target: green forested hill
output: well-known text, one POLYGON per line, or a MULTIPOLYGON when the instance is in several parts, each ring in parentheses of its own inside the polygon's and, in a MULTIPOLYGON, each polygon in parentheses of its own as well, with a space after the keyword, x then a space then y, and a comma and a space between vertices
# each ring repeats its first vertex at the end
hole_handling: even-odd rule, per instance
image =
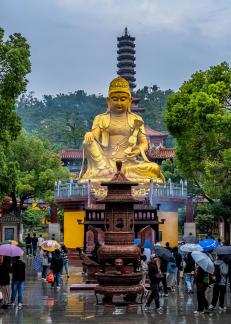
MULTIPOLYGON (((48 95, 44 95, 42 100, 38 100, 32 93, 24 94, 17 103, 17 111, 21 118, 25 129, 30 132, 34 132, 40 136, 48 140, 54 145, 57 150, 64 148, 76 148, 80 147, 82 142, 84 133, 91 128, 92 122, 95 115, 106 111, 106 98, 102 96, 88 95, 81 89, 73 93, 63 94, 59 94, 55 96, 48 95)), ((172 90, 162 91, 156 86, 140 88, 135 95, 141 98, 140 105, 146 109, 143 115, 144 120, 146 125, 157 130, 166 130, 163 120, 163 113, 165 109, 168 95, 172 93, 172 90)))

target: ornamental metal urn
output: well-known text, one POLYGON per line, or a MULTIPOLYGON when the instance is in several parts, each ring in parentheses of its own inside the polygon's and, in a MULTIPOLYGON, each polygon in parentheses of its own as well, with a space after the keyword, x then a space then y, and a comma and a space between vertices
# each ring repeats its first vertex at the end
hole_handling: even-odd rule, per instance
POLYGON ((140 248, 134 244, 134 204, 141 203, 133 198, 131 190, 132 186, 137 186, 139 183, 130 182, 121 171, 122 167, 122 162, 116 161, 117 171, 112 180, 106 183, 100 184, 108 187, 107 195, 103 200, 99 200, 98 203, 105 204, 105 241, 104 245, 100 246, 98 250, 98 256, 99 262, 102 268, 102 272, 95 273, 95 276, 99 284, 94 288, 98 303, 98 294, 103 295, 103 304, 113 304, 113 295, 123 295, 125 301, 131 303, 135 303, 138 294, 142 298, 144 290, 143 285, 140 284, 142 278, 142 274, 139 270, 140 262, 140 248))

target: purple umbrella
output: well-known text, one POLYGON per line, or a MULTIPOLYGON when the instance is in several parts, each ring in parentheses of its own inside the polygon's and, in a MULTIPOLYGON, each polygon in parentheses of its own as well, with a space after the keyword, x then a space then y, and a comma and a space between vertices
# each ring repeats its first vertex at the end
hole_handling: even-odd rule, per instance
POLYGON ((25 253, 24 252, 22 249, 15 245, 9 244, 4 244, 0 246, 0 255, 12 257, 21 256, 25 253))

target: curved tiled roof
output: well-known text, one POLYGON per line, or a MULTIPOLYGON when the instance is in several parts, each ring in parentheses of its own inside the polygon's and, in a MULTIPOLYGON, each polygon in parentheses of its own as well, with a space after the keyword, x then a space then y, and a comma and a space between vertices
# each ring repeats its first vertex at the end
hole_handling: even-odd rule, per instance
POLYGON ((68 159, 72 160, 71 159, 75 160, 78 159, 82 159, 83 157, 83 153, 82 149, 64 149, 59 152, 59 156, 62 160, 64 159, 68 159))
POLYGON ((151 158, 160 159, 173 159, 175 156, 175 149, 173 148, 164 148, 160 147, 160 148, 148 152, 148 156, 151 158))
POLYGON ((165 137, 169 136, 164 132, 161 132, 153 129, 149 127, 145 127, 145 132, 148 137, 153 137, 151 136, 155 137, 153 136, 160 137, 165 137))
MULTIPOLYGON (((174 158, 175 154, 175 150, 172 148, 164 148, 160 147, 160 148, 148 152, 148 156, 151 158, 160 159, 170 159, 174 158)), ((66 159, 71 160, 82 160, 83 157, 83 153, 81 149, 67 149, 59 152, 59 155, 62 160, 66 159)))

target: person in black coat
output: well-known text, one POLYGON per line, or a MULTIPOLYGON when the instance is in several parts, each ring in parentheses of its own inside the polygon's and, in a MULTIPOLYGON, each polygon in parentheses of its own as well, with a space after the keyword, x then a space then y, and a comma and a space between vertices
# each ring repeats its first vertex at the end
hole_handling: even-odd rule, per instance
POLYGON ((196 274, 195 279, 196 279, 197 295, 198 306, 197 311, 194 312, 194 314, 196 314, 208 311, 208 307, 209 305, 208 301, 206 297, 206 291, 209 285, 209 279, 210 277, 208 273, 204 271, 201 267, 198 266, 196 270, 196 274))
POLYGON ((150 262, 148 266, 148 273, 150 281, 150 285, 151 293, 149 296, 149 297, 145 306, 145 310, 149 310, 151 304, 154 298, 156 309, 158 310, 162 308, 160 308, 159 293, 159 287, 160 273, 160 269, 159 264, 160 266, 160 261, 158 257, 156 256, 152 256, 150 260, 150 262))
POLYGON ((172 251, 173 251, 173 255, 176 263, 177 271, 176 277, 177 285, 178 286, 179 286, 180 278, 180 271, 184 270, 183 269, 182 262, 183 261, 182 256, 178 251, 178 247, 174 247, 172 251))
POLYGON ((6 257, 0 256, 0 290, 2 293, 2 303, 3 303, 2 307, 3 309, 7 309, 10 301, 10 275, 9 273, 10 269, 10 265, 6 257))
POLYGON ((61 274, 63 267, 63 259, 60 250, 56 249, 53 254, 52 257, 51 261, 50 268, 53 272, 55 277, 55 282, 51 284, 53 288, 55 283, 56 283, 56 287, 59 289, 60 288, 61 274))
POLYGON ((21 259, 20 261, 20 257, 14 257, 15 261, 12 266, 10 270, 11 274, 12 272, 12 277, 11 290, 12 288, 11 297, 11 304, 14 304, 15 302, 17 292, 18 294, 18 307, 21 308, 23 303, 24 292, 25 272, 25 268, 26 268, 25 264, 21 259))

